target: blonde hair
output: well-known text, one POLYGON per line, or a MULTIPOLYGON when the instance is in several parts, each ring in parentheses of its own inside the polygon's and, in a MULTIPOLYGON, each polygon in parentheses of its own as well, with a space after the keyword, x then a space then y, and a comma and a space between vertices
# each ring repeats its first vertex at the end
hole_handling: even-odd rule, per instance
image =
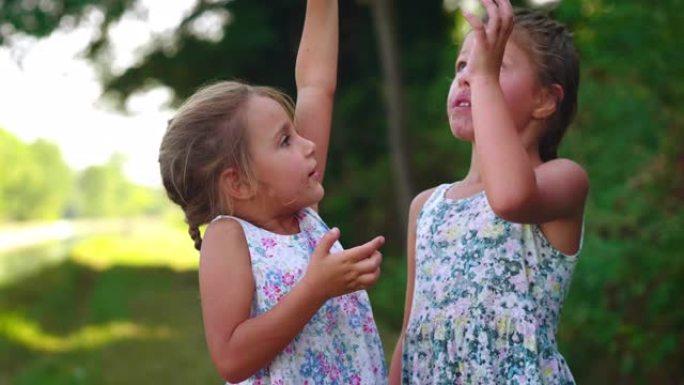
POLYGON ((221 81, 201 88, 183 103, 169 124, 160 146, 159 159, 160 169, 163 185, 170 200, 180 206, 184 213, 190 236, 193 240, 195 248, 199 251, 202 242, 199 227, 208 223, 219 214, 233 214, 232 201, 220 190, 219 179, 224 170, 232 167, 251 184, 253 180, 244 113, 244 107, 251 96, 257 95, 271 98, 280 104, 292 119, 294 112, 293 103, 287 95, 280 91, 269 87, 255 86, 235 81, 221 81))

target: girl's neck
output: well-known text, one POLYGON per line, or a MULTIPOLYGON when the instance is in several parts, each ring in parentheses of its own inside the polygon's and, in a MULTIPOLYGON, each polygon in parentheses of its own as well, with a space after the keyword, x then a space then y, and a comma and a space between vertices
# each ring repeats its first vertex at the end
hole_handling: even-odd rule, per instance
POLYGON ((461 181, 461 183, 466 184, 471 184, 473 185, 482 183, 482 181, 478 163, 476 151, 474 143, 471 149, 471 155, 470 166, 468 171, 466 175, 461 181))
POLYGON ((273 233, 284 235, 291 235, 298 234, 301 230, 299 226, 299 219, 295 214, 284 217, 268 218, 264 220, 259 223, 254 223, 258 226, 273 233))
POLYGON ((254 205, 237 205, 234 209, 234 215, 270 232, 285 235, 292 235, 300 232, 299 223, 297 216, 297 212, 291 212, 276 214, 270 211, 267 207, 254 205))

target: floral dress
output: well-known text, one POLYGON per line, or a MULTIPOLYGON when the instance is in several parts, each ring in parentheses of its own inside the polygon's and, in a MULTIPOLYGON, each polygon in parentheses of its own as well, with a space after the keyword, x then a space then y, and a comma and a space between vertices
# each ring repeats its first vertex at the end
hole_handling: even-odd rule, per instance
POLYGON ((557 350, 555 334, 563 301, 569 287, 577 256, 564 255, 550 245, 537 225, 511 223, 500 218, 493 213, 483 192, 458 200, 447 199, 445 195, 451 184, 439 185, 425 204, 417 219, 415 285, 410 318, 406 329, 402 358, 402 380, 403 384, 536 385, 575 384, 564 358, 557 350))
MULTIPOLYGON (((267 366, 241 384, 267 385, 274 384, 316 385, 387 384, 387 378, 384 354, 367 293, 363 290, 333 298, 326 302, 288 346, 267 366)), ((318 242, 329 229, 314 210, 307 208, 298 213, 300 232, 294 235, 282 235, 270 232, 238 218, 230 217, 237 220, 243 228, 249 249, 256 288, 251 309, 251 316, 255 317, 271 309, 297 284, 306 271, 309 258, 318 242)), ((339 252, 343 250, 337 241, 330 252, 339 252)), ((220 216, 216 219, 229 217, 220 216)))

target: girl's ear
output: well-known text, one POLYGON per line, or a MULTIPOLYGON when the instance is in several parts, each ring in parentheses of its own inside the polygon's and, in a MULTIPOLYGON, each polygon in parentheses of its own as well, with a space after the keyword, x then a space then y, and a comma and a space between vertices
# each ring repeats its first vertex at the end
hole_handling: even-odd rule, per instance
POLYGON ((552 84, 551 86, 543 88, 540 92, 538 102, 536 107, 533 111, 533 117, 537 119, 545 119, 555 113, 564 97, 564 91, 561 85, 557 84, 552 84))
POLYGON ((247 180, 234 168, 230 167, 223 171, 220 176, 220 185, 223 191, 228 194, 231 198, 239 200, 245 200, 250 199, 253 195, 253 190, 247 180))

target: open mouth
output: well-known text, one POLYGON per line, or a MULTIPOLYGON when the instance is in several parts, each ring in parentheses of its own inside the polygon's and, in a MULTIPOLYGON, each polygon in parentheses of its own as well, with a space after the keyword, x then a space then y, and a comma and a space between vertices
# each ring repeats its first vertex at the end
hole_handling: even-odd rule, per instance
POLYGON ((458 109, 466 109, 471 107, 471 103, 470 96, 467 92, 462 92, 458 94, 457 94, 455 98, 451 101, 450 106, 451 108, 458 109))
POLYGON ((453 108, 470 108, 471 106, 471 102, 469 98, 464 96, 460 97, 458 97, 454 100, 452 104, 451 104, 453 108))

